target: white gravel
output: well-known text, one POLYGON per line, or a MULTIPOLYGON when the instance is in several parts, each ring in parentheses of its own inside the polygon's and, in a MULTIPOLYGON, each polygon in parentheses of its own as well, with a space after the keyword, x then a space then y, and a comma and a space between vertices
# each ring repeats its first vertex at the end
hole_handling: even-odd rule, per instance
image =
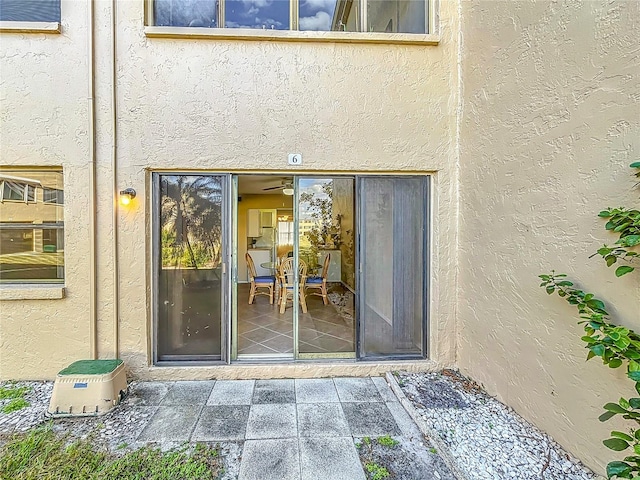
MULTIPOLYGON (((7 414, 0 412, 0 434, 7 434, 17 432, 23 432, 40 424, 44 421, 44 413, 47 409, 50 397, 53 390, 53 382, 0 382, 0 387, 8 387, 14 385, 17 387, 28 387, 30 391, 24 397, 29 404, 29 406, 17 411, 7 414)), ((0 400, 0 409, 5 405, 9 403, 10 399, 0 400)))
POLYGON ((474 383, 452 371, 446 371, 444 375, 440 373, 418 374, 401 373, 394 375, 400 387, 424 421, 433 436, 437 436, 438 443, 446 448, 450 461, 454 463, 458 471, 470 480, 589 480, 602 478, 592 472, 560 447, 553 439, 526 421, 511 409, 485 393, 474 383))

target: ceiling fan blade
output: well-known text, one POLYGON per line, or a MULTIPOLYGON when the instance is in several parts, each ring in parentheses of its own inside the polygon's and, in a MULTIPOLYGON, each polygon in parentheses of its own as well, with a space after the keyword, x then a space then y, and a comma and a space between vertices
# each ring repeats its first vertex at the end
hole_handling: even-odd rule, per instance
POLYGON ((286 187, 284 186, 280 185, 282 186, 278 186, 265 188, 261 189, 264 191, 279 189, 282 189, 286 187))

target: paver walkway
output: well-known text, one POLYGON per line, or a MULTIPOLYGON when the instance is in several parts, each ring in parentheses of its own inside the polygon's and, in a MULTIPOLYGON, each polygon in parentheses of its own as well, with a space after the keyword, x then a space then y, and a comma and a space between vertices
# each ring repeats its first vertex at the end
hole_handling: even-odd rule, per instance
POLYGON ((403 436, 420 439, 420 433, 382 377, 363 378, 207 381, 140 382, 126 403, 150 406, 157 405, 157 409, 138 437, 138 441, 244 441, 239 480, 365 480, 365 476, 354 443, 354 437, 403 436))

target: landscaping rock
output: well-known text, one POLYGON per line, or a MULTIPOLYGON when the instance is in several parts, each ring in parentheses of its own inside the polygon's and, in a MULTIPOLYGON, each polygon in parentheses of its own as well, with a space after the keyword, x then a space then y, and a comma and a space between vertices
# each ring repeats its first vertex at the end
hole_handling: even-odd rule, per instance
POLYGON ((487 394, 475 383, 454 371, 446 370, 441 373, 414 374, 400 373, 395 375, 398 384, 431 435, 434 443, 443 446, 448 460, 458 475, 470 480, 593 480, 601 478, 572 457, 547 435, 526 421, 511 409, 487 394))

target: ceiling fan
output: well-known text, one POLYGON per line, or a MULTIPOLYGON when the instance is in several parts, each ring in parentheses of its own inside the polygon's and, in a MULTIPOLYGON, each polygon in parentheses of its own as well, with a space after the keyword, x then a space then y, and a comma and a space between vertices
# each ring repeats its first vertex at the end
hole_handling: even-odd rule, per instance
POLYGON ((281 184, 280 186, 276 186, 264 188, 261 190, 266 191, 281 189, 283 194, 286 195, 290 196, 294 194, 293 184, 291 180, 286 179, 282 179, 281 184))

